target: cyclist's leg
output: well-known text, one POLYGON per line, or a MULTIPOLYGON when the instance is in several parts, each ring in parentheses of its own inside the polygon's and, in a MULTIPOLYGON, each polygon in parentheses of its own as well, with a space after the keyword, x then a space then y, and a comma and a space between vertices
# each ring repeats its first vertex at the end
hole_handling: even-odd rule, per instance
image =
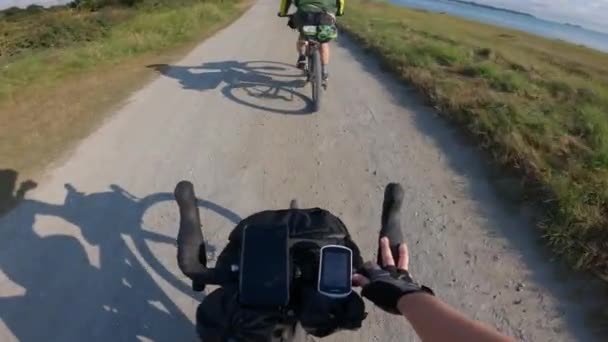
POLYGON ((296 65, 299 69, 305 69, 306 63, 306 56, 305 58, 306 51, 306 47, 307 43, 301 31, 302 27, 305 23, 306 18, 304 13, 298 10, 294 15, 293 19, 299 33, 299 35, 296 44, 296 48, 298 53, 298 57, 296 65))
POLYGON ((327 79, 328 77, 328 68, 330 57, 330 51, 329 42, 325 42, 327 43, 322 43, 320 46, 320 54, 322 66, 323 79, 327 79))
POLYGON ((297 67, 300 69, 304 69, 306 65, 306 59, 305 55, 306 51, 307 43, 303 36, 300 34, 297 41, 296 46, 298 54, 297 67))
MULTIPOLYGON (((329 70, 330 53, 330 49, 329 42, 325 42, 320 45, 320 54, 322 65, 322 69, 323 79, 326 81, 329 75, 328 68, 329 70)), ((321 23, 325 25, 331 25, 335 27, 336 21, 336 16, 331 13, 322 13, 325 17, 321 23), (325 21, 329 16, 329 22, 325 21)))

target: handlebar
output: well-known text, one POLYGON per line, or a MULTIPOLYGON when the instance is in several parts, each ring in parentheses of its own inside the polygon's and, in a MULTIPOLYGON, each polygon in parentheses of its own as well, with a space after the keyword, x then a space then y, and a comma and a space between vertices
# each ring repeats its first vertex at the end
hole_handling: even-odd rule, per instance
POLYGON ((215 279, 214 272, 206 267, 207 260, 206 253, 206 248, 200 222, 200 216, 196 202, 197 202, 192 183, 187 181, 180 181, 176 187, 174 193, 179 208, 180 216, 180 225, 177 240, 177 255, 178 265, 180 269, 186 276, 192 280, 192 286, 194 291, 203 291, 206 283, 216 283, 215 279))
MULTIPOLYGON (((207 268, 206 248, 193 184, 187 181, 182 181, 177 184, 174 193, 179 209, 180 217, 180 223, 177 241, 177 257, 179 269, 192 281, 192 287, 194 291, 203 291, 207 284, 221 285, 231 280, 231 275, 216 269, 207 268)), ((397 183, 389 183, 385 189, 379 238, 388 237, 391 242, 391 250, 395 259, 398 258, 398 247, 403 241, 399 212, 402 205, 404 194, 402 186, 397 183)), ((381 264, 381 254, 378 248, 378 263, 381 264)))
MULTIPOLYGON (((386 186, 384 196, 381 223, 381 230, 378 238, 387 237, 391 244, 391 251, 394 259, 397 260, 399 256, 399 246, 403 241, 403 235, 401 229, 400 209, 402 205, 404 194, 402 186, 397 183, 391 183, 386 186)), ((382 264, 381 257, 380 247, 378 247, 377 262, 380 266, 382 264)))

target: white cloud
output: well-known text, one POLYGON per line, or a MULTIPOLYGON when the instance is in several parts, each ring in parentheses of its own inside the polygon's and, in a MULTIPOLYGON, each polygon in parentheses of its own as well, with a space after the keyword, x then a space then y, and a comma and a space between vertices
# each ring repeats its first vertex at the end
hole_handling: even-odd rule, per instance
POLYGON ((608 0, 472 0, 476 2, 514 10, 529 13, 538 17, 559 22, 566 22, 579 25, 593 29, 608 32, 608 0))

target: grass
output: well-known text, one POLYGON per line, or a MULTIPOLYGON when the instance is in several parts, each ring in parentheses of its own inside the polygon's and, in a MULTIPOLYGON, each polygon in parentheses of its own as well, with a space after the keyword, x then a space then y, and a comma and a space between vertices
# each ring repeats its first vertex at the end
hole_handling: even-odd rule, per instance
POLYGON ((386 66, 399 77, 417 87, 444 116, 462 125, 499 164, 508 166, 522 177, 525 199, 535 199, 545 214, 539 225, 548 244, 577 268, 590 270, 608 280, 608 55, 586 48, 530 35, 522 32, 494 27, 440 14, 404 8, 377 1, 352 0, 347 15, 340 19, 340 25, 367 48, 378 55, 386 66))
POLYGON ((207 31, 232 19, 238 10, 235 2, 211 1, 194 1, 191 5, 162 8, 161 10, 136 12, 125 9, 117 9, 105 11, 90 18, 90 14, 84 19, 76 20, 73 16, 81 16, 68 11, 53 13, 44 16, 45 21, 54 23, 49 30, 49 26, 45 26, 43 35, 62 37, 57 39, 35 35, 28 39, 42 41, 53 45, 45 46, 41 43, 31 43, 35 48, 43 45, 43 49, 29 50, 27 54, 15 52, 18 58, 5 57, 0 63, 0 103, 10 99, 25 86, 36 84, 43 87, 49 87, 62 81, 64 77, 95 68, 103 64, 118 63, 129 58, 155 51, 161 51, 198 38, 207 31), (100 19, 104 17, 121 17, 131 17, 116 25, 109 26, 112 19, 100 19), (65 17, 79 24, 65 25, 65 17), (99 27, 86 23, 91 21, 101 21, 99 27), (64 22, 61 26, 56 22, 64 22), (92 26, 97 28, 89 30, 92 26))
MULTIPOLYGON (((105 113, 154 75, 145 65, 166 62, 182 54, 199 41, 238 17, 246 8, 246 1, 189 1, 181 0, 180 6, 170 4, 161 6, 132 9, 126 8, 107 8, 100 12, 84 13, 67 9, 53 11, 30 17, 31 21, 43 20, 56 23, 58 18, 67 18, 88 23, 72 25, 59 30, 58 37, 46 37, 40 41, 55 42, 52 46, 36 44, 17 49, 13 53, 0 56, 0 158, 3 168, 9 167, 20 172, 22 177, 30 177, 36 174, 82 138, 86 137, 103 119, 105 113), (73 28, 99 21, 101 15, 107 17, 97 33, 85 33, 73 28), (66 38, 65 29, 76 32, 70 38, 66 38)), ((5 41, 21 41, 18 36, 4 34, 5 41)), ((40 35, 35 32, 29 32, 27 40, 40 35)), ((29 27, 28 23, 21 21, 11 24, 29 27)))

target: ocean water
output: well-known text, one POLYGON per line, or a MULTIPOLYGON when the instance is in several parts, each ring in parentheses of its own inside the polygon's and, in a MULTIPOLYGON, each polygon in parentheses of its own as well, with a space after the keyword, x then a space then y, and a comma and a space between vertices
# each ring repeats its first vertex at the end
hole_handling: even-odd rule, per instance
POLYGON ((595 49, 608 52, 608 34, 587 29, 577 26, 559 23, 546 20, 523 14, 516 13, 505 10, 494 9, 476 5, 447 0, 391 0, 392 3, 408 7, 428 10, 435 12, 444 12, 448 14, 498 26, 520 30, 533 34, 549 38, 560 39, 569 42, 586 46, 595 49))

